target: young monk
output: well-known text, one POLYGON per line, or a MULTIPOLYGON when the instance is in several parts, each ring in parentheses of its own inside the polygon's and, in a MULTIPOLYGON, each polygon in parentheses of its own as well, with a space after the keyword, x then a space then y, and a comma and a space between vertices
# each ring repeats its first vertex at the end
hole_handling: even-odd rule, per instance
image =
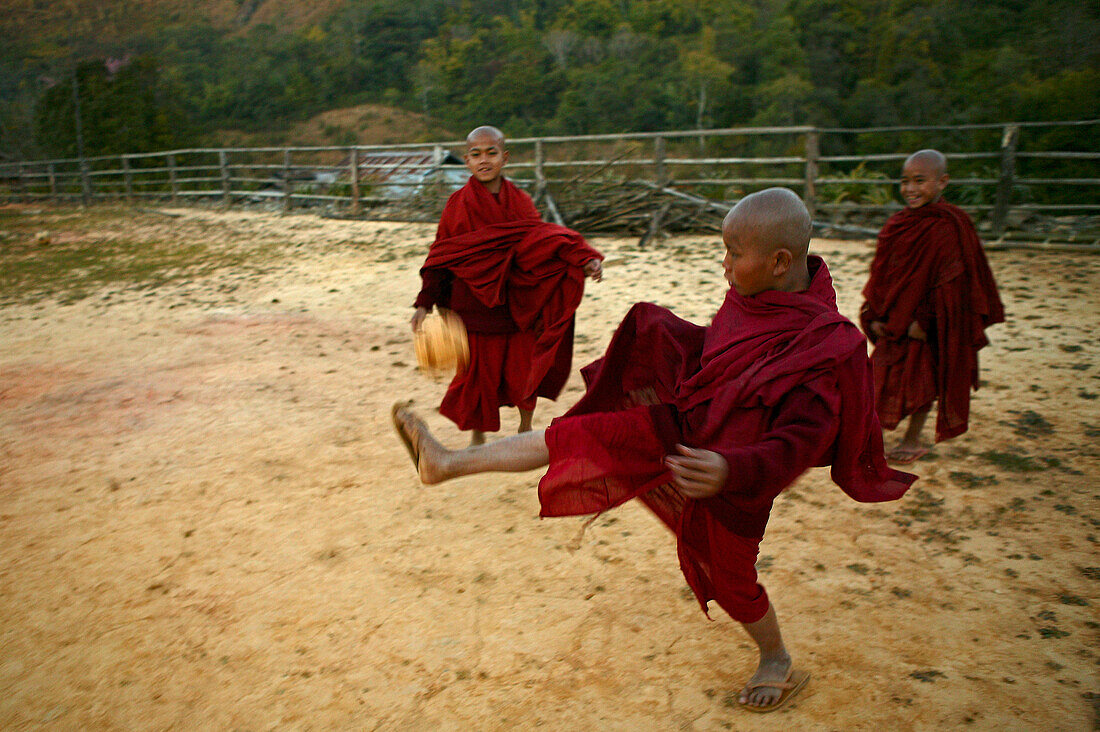
POLYGON ((750 711, 774 711, 806 684, 810 674, 795 669, 782 638, 775 609, 757 578, 755 562, 774 498, 810 466, 832 464, 832 478, 856 501, 881 501, 899 498, 916 477, 888 469, 884 460, 881 430, 873 409, 872 380, 864 336, 837 309, 829 271, 820 257, 806 255, 812 225, 804 203, 790 190, 773 188, 746 197, 729 212, 723 224, 724 270, 730 288, 710 327, 696 326, 651 303, 636 304, 618 328, 604 357, 582 370, 588 389, 578 404, 546 429, 455 452, 444 448, 405 403, 393 406, 393 421, 425 484, 485 471, 522 471, 548 467, 538 486, 542 517, 598 513, 637 496, 676 534, 680 567, 705 612, 711 599, 741 623, 760 650, 758 669, 740 692, 740 703, 750 711))
POLYGON ((471 444, 484 443, 484 433, 500 430, 499 408, 503 405, 519 407, 519 432, 530 431, 537 397, 557 398, 571 370, 574 313, 582 297, 584 276, 602 279, 602 255, 573 230, 542 222, 532 199, 502 175, 508 155, 503 134, 495 127, 481 126, 468 133, 464 159, 471 176, 465 186, 450 196, 442 214, 435 241, 421 270, 422 288, 415 301, 411 326, 415 333, 433 306, 451 309, 462 317, 469 337, 470 361, 466 369, 452 380, 439 410, 463 430, 472 430, 471 444))
POLYGON ((929 447, 921 442, 921 432, 934 402, 938 402, 935 442, 961 435, 968 427, 970 388, 978 389, 978 351, 988 343, 984 329, 1005 319, 1003 306, 975 228, 965 212, 941 199, 949 180, 946 157, 929 148, 912 154, 904 164, 900 188, 907 207, 891 217, 881 230, 860 316, 862 327, 875 346, 872 356, 878 417, 885 428, 893 430, 907 415, 910 420, 901 440, 886 457, 899 464, 910 464, 928 453, 929 447))

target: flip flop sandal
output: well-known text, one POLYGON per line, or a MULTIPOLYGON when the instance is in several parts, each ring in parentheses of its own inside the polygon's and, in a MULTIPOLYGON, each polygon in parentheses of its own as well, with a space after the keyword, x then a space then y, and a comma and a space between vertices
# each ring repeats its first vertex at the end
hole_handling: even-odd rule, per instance
POLYGON ((895 448, 886 455, 887 461, 901 465, 907 465, 915 462, 929 453, 929 448, 905 449, 895 448))
POLYGON ((412 400, 394 403, 391 409, 391 419, 395 430, 402 441, 415 467, 419 473, 419 452, 411 437, 407 435, 399 418, 399 413, 403 411, 407 411, 412 403, 412 400))
POLYGON ((739 702, 742 709, 756 713, 768 713, 780 709, 804 687, 810 678, 810 673, 792 669, 789 673, 786 680, 782 682, 768 681, 755 682, 746 687, 750 691, 759 688, 777 688, 783 690, 780 696, 772 705, 762 706, 755 706, 739 702))

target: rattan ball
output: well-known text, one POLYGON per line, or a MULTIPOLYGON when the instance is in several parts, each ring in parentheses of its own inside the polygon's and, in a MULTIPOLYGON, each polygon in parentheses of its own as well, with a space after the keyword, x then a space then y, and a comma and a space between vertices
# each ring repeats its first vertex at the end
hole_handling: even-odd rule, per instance
POLYGON ((433 376, 461 373, 469 363, 469 345, 466 329, 460 317, 452 312, 445 311, 440 314, 428 314, 415 334, 415 345, 417 362, 421 370, 433 376))

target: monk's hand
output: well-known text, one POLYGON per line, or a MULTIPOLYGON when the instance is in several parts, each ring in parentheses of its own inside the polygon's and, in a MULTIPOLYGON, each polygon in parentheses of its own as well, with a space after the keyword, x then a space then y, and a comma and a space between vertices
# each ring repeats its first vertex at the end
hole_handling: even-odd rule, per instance
POLYGON ((673 477, 673 483, 687 498, 698 499, 708 498, 718 494, 726 485, 729 474, 729 464, 721 454, 709 450, 693 448, 677 444, 676 449, 678 454, 666 455, 665 462, 673 477))
POLYGON ((927 341, 927 334, 921 327, 917 321, 913 321, 908 328, 908 337, 912 339, 923 341, 927 341))
POLYGON ((419 330, 428 313, 427 309, 421 306, 416 308, 416 310, 411 320, 411 328, 414 333, 419 330))
POLYGON ((601 281, 603 272, 602 267, 602 262, 598 259, 592 259, 584 265, 583 269, 585 276, 590 277, 596 281, 601 281))
POLYGON ((877 338, 883 338, 886 334, 886 323, 882 321, 872 321, 869 326, 872 334, 877 338))

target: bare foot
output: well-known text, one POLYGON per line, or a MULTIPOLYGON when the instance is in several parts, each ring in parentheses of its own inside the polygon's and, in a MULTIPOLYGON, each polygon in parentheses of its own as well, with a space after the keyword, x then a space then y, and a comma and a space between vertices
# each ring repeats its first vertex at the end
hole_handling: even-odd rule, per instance
POLYGON ((393 409, 393 420, 395 428, 406 445, 418 471, 421 482, 427 484, 435 484, 452 477, 447 468, 450 451, 444 447, 432 436, 425 423, 411 409, 403 405, 395 405, 393 409))
POLYGON ((784 653, 778 656, 767 658, 761 658, 757 671, 742 690, 739 697, 740 704, 756 707, 766 707, 775 704, 779 699, 783 691, 782 687, 759 685, 770 681, 782 684, 787 680, 792 668, 792 661, 789 654, 784 653))

